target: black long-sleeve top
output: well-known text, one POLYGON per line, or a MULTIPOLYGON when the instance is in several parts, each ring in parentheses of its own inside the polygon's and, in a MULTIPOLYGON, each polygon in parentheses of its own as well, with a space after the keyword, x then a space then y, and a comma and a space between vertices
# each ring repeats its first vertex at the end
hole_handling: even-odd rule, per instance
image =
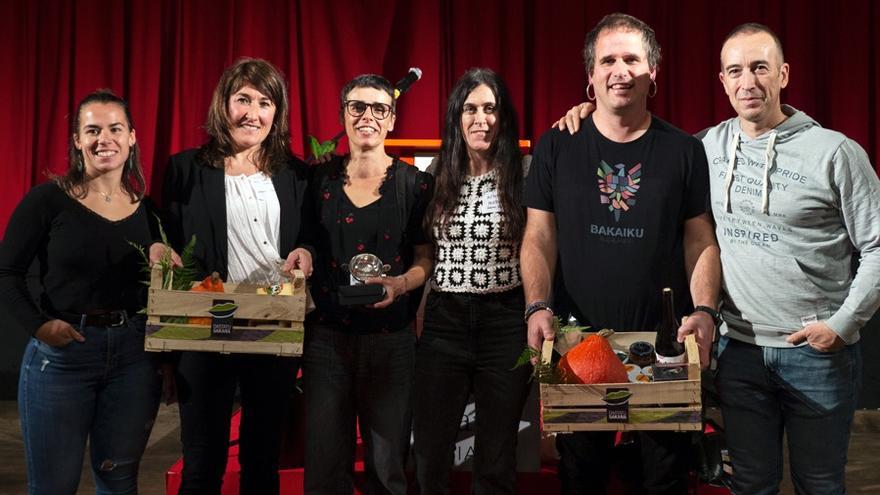
POLYGON ((0 245, 0 302, 11 317, 32 334, 44 323, 64 313, 77 314, 126 309, 132 315, 146 305, 146 289, 143 259, 130 242, 147 248, 156 236, 156 223, 148 202, 142 201, 132 215, 117 221, 111 221, 97 214, 67 194, 53 181, 35 187, 25 196, 10 217, 5 235, 0 245), (33 303, 24 278, 34 258, 39 260, 42 291, 38 305, 33 303))

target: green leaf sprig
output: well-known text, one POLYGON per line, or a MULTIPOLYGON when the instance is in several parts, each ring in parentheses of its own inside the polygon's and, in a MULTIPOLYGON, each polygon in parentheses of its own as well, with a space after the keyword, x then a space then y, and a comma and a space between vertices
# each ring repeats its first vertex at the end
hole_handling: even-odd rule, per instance
POLYGON ((338 141, 332 140, 321 142, 312 135, 308 136, 310 148, 314 158, 317 159, 324 155, 333 153, 335 151, 338 141))
MULTIPOLYGON (((536 379, 540 383, 547 383, 549 384, 560 383, 561 377, 556 365, 559 356, 554 352, 554 359, 549 363, 542 362, 541 357, 541 351, 532 347, 527 345, 516 361, 512 369, 516 369, 522 366, 530 365, 533 359, 535 360, 531 379, 536 379)), ((566 324, 564 326, 558 316, 553 316, 553 327, 557 338, 567 333, 576 332, 582 332, 590 328, 589 326, 572 325, 566 324)))
MULTIPOLYGON (((194 250, 196 242, 196 235, 192 236, 180 254, 182 266, 174 266, 171 257, 171 247, 164 229, 157 215, 156 219, 162 243, 166 248, 158 263, 162 270, 162 287, 166 287, 171 277, 171 289, 176 290, 189 290, 197 274, 196 262, 194 256, 194 250)), ((152 268, 147 250, 144 246, 127 240, 129 245, 135 248, 140 255, 142 262, 141 272, 145 274, 144 283, 149 286, 152 268)))

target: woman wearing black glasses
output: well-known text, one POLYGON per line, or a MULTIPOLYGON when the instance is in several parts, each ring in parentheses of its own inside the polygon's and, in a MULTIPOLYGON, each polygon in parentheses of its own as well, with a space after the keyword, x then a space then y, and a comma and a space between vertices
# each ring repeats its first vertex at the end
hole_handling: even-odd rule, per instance
POLYGON ((369 493, 405 494, 407 488, 404 468, 410 437, 410 400, 413 382, 415 334, 412 327, 423 284, 432 267, 432 249, 422 229, 423 217, 432 192, 432 177, 386 154, 383 141, 395 125, 395 104, 392 84, 378 75, 360 75, 342 89, 340 113, 349 142, 350 154, 315 167, 310 185, 318 216, 317 252, 322 253, 314 269, 312 292, 317 308, 308 318, 303 363, 303 375, 306 398, 305 487, 306 494, 352 493, 356 417, 362 435, 369 493))

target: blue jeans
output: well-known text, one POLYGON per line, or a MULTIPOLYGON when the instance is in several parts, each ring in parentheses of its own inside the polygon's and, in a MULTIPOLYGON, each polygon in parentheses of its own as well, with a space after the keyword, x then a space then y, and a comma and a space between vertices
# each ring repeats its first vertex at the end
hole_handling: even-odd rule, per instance
POLYGON ((861 356, 859 344, 851 345, 832 353, 822 353, 807 345, 794 348, 762 347, 723 337, 716 380, 733 468, 733 493, 740 495, 778 494, 783 468, 782 440, 783 432, 787 435, 792 480, 797 494, 833 495, 845 493, 845 469, 850 430, 861 382, 861 356))
POLYGON ((161 394, 161 380, 152 357, 144 351, 143 317, 136 317, 119 327, 76 327, 87 339, 82 343, 74 341, 60 348, 52 347, 32 337, 27 344, 21 366, 18 394, 18 403, 24 441, 30 494, 62 495, 76 493, 79 482, 87 438, 90 443, 91 465, 98 494, 136 494, 138 467, 154 422, 161 394))
POLYGON ((502 293, 481 295, 432 292, 428 295, 425 312, 424 329, 417 348, 413 419, 415 461, 420 494, 449 494, 449 477, 452 466, 456 439, 469 394, 474 394, 476 412, 472 494, 516 494, 516 448, 519 422, 529 389, 530 366, 511 369, 526 346, 526 329, 522 314, 525 303, 522 289, 518 288, 502 293))
POLYGON ((364 448, 364 466, 367 482, 365 493, 370 495, 389 494, 404 495, 408 486, 404 470, 410 441, 415 334, 409 330, 377 334, 355 334, 337 331, 327 325, 315 324, 306 330, 303 360, 303 376, 306 419, 304 491, 307 495, 351 495, 353 491, 353 471, 356 445, 355 422, 357 417, 364 448))

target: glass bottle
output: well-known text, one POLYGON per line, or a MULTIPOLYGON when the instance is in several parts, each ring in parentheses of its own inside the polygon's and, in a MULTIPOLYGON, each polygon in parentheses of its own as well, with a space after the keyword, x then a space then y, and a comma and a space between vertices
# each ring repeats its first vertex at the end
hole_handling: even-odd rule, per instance
POLYGON ((675 316, 675 309, 672 289, 667 287, 662 290, 662 318, 660 327, 657 333, 655 342, 656 362, 657 365, 684 363, 686 359, 684 345, 677 340, 679 324, 675 316))

